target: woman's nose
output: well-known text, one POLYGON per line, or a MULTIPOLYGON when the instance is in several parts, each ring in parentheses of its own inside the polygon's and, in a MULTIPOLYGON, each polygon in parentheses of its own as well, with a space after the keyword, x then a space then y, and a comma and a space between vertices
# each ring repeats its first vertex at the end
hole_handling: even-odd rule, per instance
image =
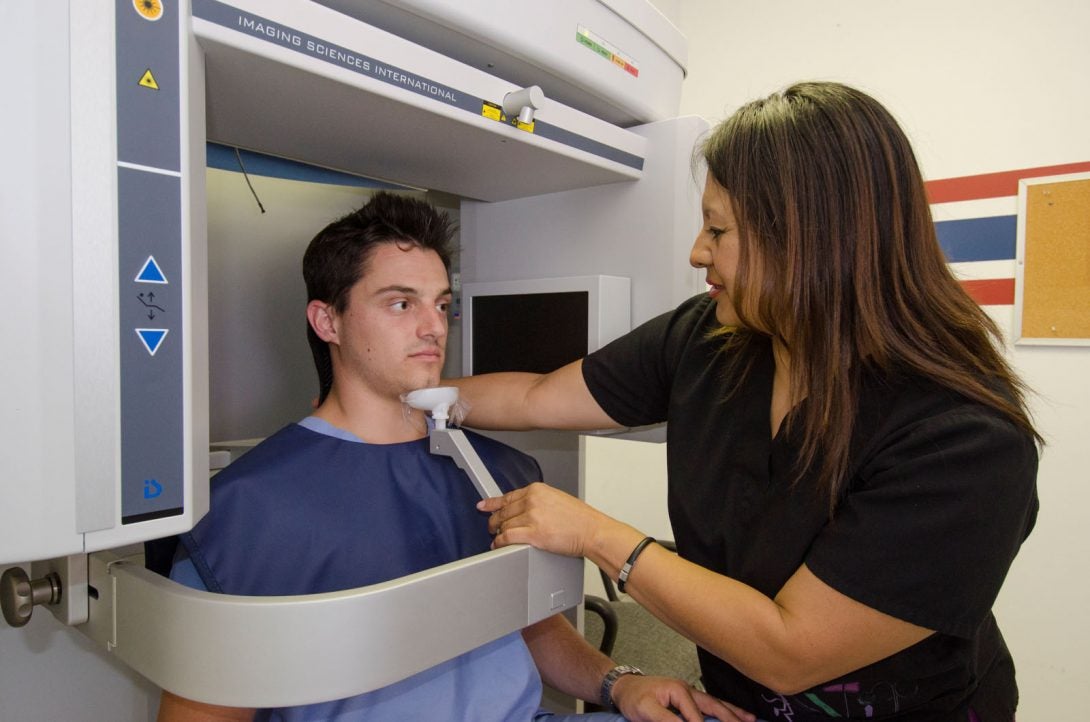
POLYGON ((705 268, 711 265, 711 254, 707 244, 703 242, 701 232, 694 240, 690 253, 689 261, 691 266, 695 268, 705 268))

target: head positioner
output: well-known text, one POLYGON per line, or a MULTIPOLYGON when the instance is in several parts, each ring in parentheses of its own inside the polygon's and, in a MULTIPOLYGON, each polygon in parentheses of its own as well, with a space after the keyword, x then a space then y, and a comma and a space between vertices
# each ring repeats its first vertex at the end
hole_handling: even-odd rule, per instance
MULTIPOLYGON (((453 407, 458 404, 459 394, 458 387, 434 387, 416 390, 402 396, 402 400, 413 408, 430 412, 437 429, 445 429, 447 421, 455 410, 453 407)), ((457 421, 457 417, 453 420, 457 421)))
POLYGON ((402 401, 411 407, 431 412, 436 425, 429 435, 429 447, 432 454, 451 457, 459 467, 467 474, 482 498, 501 496, 502 492, 461 429, 446 428, 446 422, 451 416, 456 423, 466 412, 458 397, 458 389, 454 387, 436 387, 416 390, 402 396, 402 401))

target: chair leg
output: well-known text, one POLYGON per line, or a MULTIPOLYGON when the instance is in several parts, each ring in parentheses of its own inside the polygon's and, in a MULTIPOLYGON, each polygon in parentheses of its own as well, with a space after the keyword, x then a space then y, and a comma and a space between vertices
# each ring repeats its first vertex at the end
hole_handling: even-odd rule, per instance
POLYGON ((586 610, 595 613, 603 620, 603 637, 598 649, 608 656, 611 655, 615 644, 618 627, 618 619, 616 613, 607 601, 593 595, 586 595, 584 602, 586 610))

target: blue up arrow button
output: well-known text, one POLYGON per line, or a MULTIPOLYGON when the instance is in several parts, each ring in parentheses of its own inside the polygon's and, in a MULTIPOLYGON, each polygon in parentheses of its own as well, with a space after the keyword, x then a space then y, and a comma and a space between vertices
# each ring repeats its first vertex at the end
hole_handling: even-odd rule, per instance
POLYGON ((134 280, 135 282, 148 283, 165 284, 169 283, 164 274, 161 268, 153 256, 149 256, 134 280))

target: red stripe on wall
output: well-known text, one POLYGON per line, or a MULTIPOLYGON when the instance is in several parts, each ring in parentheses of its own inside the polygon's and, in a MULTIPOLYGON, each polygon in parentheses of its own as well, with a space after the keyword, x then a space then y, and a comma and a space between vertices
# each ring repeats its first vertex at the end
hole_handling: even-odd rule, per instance
POLYGON ((1015 279, 1010 278, 1002 279, 966 280, 961 281, 961 285, 979 305, 1013 305, 1015 298, 1015 279))
POLYGON ((1018 181, 1023 178, 1030 178, 1090 171, 1090 161, 1066 164, 936 180, 926 182, 926 187, 930 203, 939 203, 1011 196, 1018 195, 1018 181))

